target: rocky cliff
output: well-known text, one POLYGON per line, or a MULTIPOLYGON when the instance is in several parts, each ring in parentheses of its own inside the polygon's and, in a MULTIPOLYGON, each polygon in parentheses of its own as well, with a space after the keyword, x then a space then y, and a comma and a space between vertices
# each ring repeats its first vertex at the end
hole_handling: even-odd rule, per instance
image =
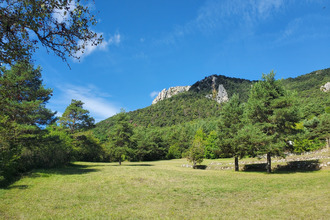
POLYGON ((171 87, 167 90, 168 89, 163 89, 157 96, 153 101, 152 104, 155 104, 160 101, 171 97, 180 93, 185 92, 189 90, 191 86, 177 86, 175 87, 171 87))
POLYGON ((218 88, 218 89, 217 93, 215 90, 213 94, 210 94, 206 95, 206 99, 207 98, 213 99, 219 103, 227 102, 229 100, 228 95, 226 90, 222 84, 220 84, 218 88))

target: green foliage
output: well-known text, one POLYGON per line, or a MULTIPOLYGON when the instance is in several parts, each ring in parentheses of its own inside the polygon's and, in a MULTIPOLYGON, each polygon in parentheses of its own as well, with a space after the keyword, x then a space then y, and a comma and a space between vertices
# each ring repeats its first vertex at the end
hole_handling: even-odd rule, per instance
POLYGON ((199 164, 203 162, 204 156, 205 142, 206 136, 202 129, 200 129, 196 132, 192 145, 186 153, 186 156, 187 160, 193 163, 193 167, 194 169, 196 168, 196 164, 199 163, 199 164))
POLYGON ((324 143, 317 139, 309 140, 311 139, 295 139, 293 142, 293 152, 297 153, 301 153, 311 151, 317 150, 323 147, 324 147, 324 143))
POLYGON ((73 135, 73 154, 74 160, 79 161, 95 162, 99 162, 106 161, 107 157, 106 149, 102 146, 92 133, 93 132, 89 131, 87 132, 83 132, 73 135))
POLYGON ((295 126, 299 121, 299 115, 297 107, 295 105, 295 99, 293 94, 285 90, 280 81, 275 79, 275 74, 273 71, 268 74, 262 76, 262 80, 254 84, 250 92, 248 101, 246 107, 246 115, 247 121, 261 130, 264 135, 264 139, 260 141, 264 143, 263 147, 256 152, 263 154, 267 153, 267 172, 271 172, 271 155, 281 155, 287 146, 289 136, 296 132, 295 126))
POLYGON ((296 91, 298 93, 297 97, 297 101, 299 109, 301 110, 302 116, 305 120, 312 116, 317 116, 326 112, 326 109, 330 107, 330 98, 329 93, 324 92, 320 90, 320 87, 324 85, 325 83, 330 82, 330 68, 327 69, 315 71, 311 73, 299 76, 295 78, 289 78, 282 81, 285 88, 292 91, 296 91))
POLYGON ((83 109, 83 102, 79 100, 76 100, 72 99, 71 103, 66 109, 59 121, 61 125, 62 126, 68 129, 69 129, 72 134, 76 132, 86 130, 91 128, 95 126, 94 125, 95 119, 90 116, 89 115, 89 111, 85 109, 83 109))
POLYGON ((262 80, 258 82, 252 87, 246 107, 246 117, 249 122, 260 128, 263 133, 272 138, 265 146, 263 153, 281 154, 285 145, 286 137, 296 131, 294 128, 297 122, 299 122, 299 115, 297 107, 295 105, 296 101, 294 95, 284 89, 281 84, 281 81, 275 79, 275 73, 273 72, 267 75, 263 75, 262 80))
POLYGON ((133 128, 130 122, 130 120, 128 114, 123 110, 118 114, 117 115, 117 120, 115 126, 111 132, 110 130, 110 135, 111 139, 110 144, 110 154, 111 160, 119 161, 120 166, 121 165, 121 161, 126 159, 129 155, 130 154, 133 142, 131 138, 132 138, 133 132, 133 128))
POLYGON ((160 130, 158 129, 152 129, 140 128, 139 130, 135 128, 134 133, 133 140, 135 140, 135 142, 133 146, 133 150, 132 152, 134 156, 132 158, 133 160, 144 161, 157 160, 161 159, 165 159, 167 154, 168 154, 168 148, 169 148, 166 142, 165 142, 160 130))
MULTIPOLYGON (((221 105, 213 100, 205 98, 205 94, 212 94, 212 77, 207 77, 207 78, 194 84, 188 92, 182 93, 161 101, 153 105, 147 107, 143 109, 139 109, 128 113, 134 125, 148 127, 148 126, 165 127, 184 123, 196 120, 212 118, 216 118, 220 116, 221 109, 221 105)), ((235 92, 240 94, 239 98, 243 101, 247 101, 248 92, 251 86, 254 82, 252 81, 228 77, 218 75, 216 82, 216 90, 220 84, 223 84, 226 89, 230 98, 235 92)), ((98 133, 100 137, 104 138, 102 130, 107 130, 114 125, 116 116, 110 118, 98 123, 95 132, 98 133)))
POLYGON ((72 145, 66 132, 53 128, 43 131, 43 134, 36 137, 33 145, 30 145, 23 147, 19 161, 19 166, 18 170, 21 172, 25 172, 30 170, 34 168, 46 168, 57 167, 65 165, 72 161, 72 145))
POLYGON ((245 154, 245 150, 241 149, 239 144, 240 140, 237 138, 237 134, 240 129, 243 125, 242 121, 243 111, 243 107, 239 98, 239 94, 234 94, 230 100, 224 105, 222 110, 221 115, 219 126, 219 133, 221 141, 220 142, 221 150, 221 154, 229 156, 239 157, 243 157, 245 154))
POLYGON ((42 0, 26 0, 22 1, 2 0, 0 7, 0 62, 11 65, 18 61, 27 60, 29 62, 39 43, 49 51, 60 57, 63 61, 67 61, 67 56, 79 59, 80 56, 84 51, 87 44, 97 45, 102 42, 102 36, 99 36, 90 28, 98 22, 95 16, 91 14, 88 6, 81 3, 81 0, 50 0, 46 1, 42 0))
POLYGON ((196 93, 200 93, 204 96, 207 94, 213 94, 213 88, 218 89, 219 85, 222 84, 226 90, 229 97, 229 98, 233 96, 236 92, 240 97, 240 101, 244 102, 246 101, 248 97, 248 93, 251 86, 251 85, 255 83, 255 81, 245 80, 247 79, 234 78, 221 75, 213 75, 208 77, 207 77, 203 80, 197 82, 191 86, 190 91, 192 91, 196 93), (216 78, 214 86, 213 85, 213 77, 215 77, 216 78))
POLYGON ((171 145, 166 156, 167 159, 180 159, 182 156, 182 152, 180 147, 178 143, 173 144, 175 145, 171 145))
POLYGON ((216 131, 211 131, 207 137, 205 141, 205 148, 204 155, 206 159, 213 159, 217 158, 217 153, 219 150, 218 141, 219 143, 218 135, 216 131))
POLYGON ((41 69, 39 68, 35 69, 31 64, 23 62, 15 65, 8 70, 4 67, 0 68, 0 147, 0 157, 1 168, 0 175, 8 177, 18 172, 20 165, 20 158, 24 149, 31 148, 36 144, 38 144, 40 137, 42 134, 42 129, 38 126, 44 126, 51 123, 55 120, 54 113, 45 107, 45 105, 52 95, 52 90, 44 88, 42 84, 41 73, 41 69))

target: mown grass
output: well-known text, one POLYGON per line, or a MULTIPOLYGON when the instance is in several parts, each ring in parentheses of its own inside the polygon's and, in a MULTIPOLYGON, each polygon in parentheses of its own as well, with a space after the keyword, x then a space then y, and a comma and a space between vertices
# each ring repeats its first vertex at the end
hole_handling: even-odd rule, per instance
POLYGON ((114 163, 75 163, 71 166, 65 168, 46 170, 37 170, 5 189, 0 189, 0 219, 7 219, 330 219, 329 198, 330 180, 329 169, 310 172, 279 173, 269 174, 262 172, 235 172, 231 170, 197 170, 181 167, 182 164, 187 164, 185 159, 178 160, 134 163, 125 162, 121 167, 114 163))

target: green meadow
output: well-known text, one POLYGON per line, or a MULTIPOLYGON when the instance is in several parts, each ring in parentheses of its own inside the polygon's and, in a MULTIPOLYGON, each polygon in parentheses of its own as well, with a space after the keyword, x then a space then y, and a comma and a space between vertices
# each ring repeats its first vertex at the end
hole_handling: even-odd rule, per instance
MULTIPOLYGON (((0 190, 0 219, 7 219, 330 219, 330 210, 329 206, 330 196, 330 169, 324 169, 307 172, 276 172, 270 175, 263 172, 236 172, 232 170, 200 169, 193 169, 181 166, 188 163, 185 159, 149 162, 125 162, 120 166, 116 163, 96 163, 78 162, 63 168, 44 170, 35 170, 6 188, 0 190)), ((207 165, 213 162, 230 162, 229 158, 222 160, 206 160, 203 164, 207 165)))

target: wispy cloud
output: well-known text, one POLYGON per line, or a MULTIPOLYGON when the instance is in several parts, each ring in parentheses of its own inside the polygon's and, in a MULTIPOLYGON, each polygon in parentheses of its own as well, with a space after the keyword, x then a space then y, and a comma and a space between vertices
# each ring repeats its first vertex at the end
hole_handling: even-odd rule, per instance
POLYGON ((285 2, 282 0, 226 0, 220 1, 212 0, 206 2, 198 11, 197 16, 193 19, 185 24, 176 26, 173 31, 164 37, 160 42, 167 44, 174 43, 179 39, 191 34, 198 32, 207 35, 211 34, 218 31, 229 33, 242 29, 250 31, 259 23, 264 21, 278 13, 284 6, 285 2))
POLYGON ((301 42, 305 41, 309 39, 329 39, 330 35, 330 26, 328 25, 330 22, 330 15, 314 14, 309 15, 305 15, 294 19, 287 24, 281 32, 279 32, 278 36, 274 42, 274 44, 279 45, 283 45, 294 42, 301 42))
POLYGON ((120 108, 115 105, 108 100, 111 96, 109 94, 102 92, 94 85, 80 86, 69 84, 64 85, 58 85, 57 87, 63 94, 56 100, 53 102, 57 102, 57 105, 70 105, 71 99, 75 99, 80 100, 84 103, 84 108, 90 111, 90 114, 95 118, 96 122, 105 119, 114 115, 120 111, 120 108))
POLYGON ((150 93, 150 97, 153 98, 155 98, 159 93, 159 91, 154 91, 150 93))
MULTIPOLYGON (((112 45, 118 46, 120 44, 121 40, 121 35, 118 33, 116 33, 108 38, 107 41, 105 38, 102 43, 98 45, 95 45, 91 42, 85 42, 85 47, 84 51, 79 51, 74 55, 81 58, 79 59, 82 60, 87 56, 96 51, 107 51, 109 46, 112 45)), ((104 36, 103 33, 97 33, 98 36, 104 36)), ((79 41, 78 44, 82 45, 84 43, 83 41, 79 41)), ((74 61, 79 61, 75 59, 74 61)))

